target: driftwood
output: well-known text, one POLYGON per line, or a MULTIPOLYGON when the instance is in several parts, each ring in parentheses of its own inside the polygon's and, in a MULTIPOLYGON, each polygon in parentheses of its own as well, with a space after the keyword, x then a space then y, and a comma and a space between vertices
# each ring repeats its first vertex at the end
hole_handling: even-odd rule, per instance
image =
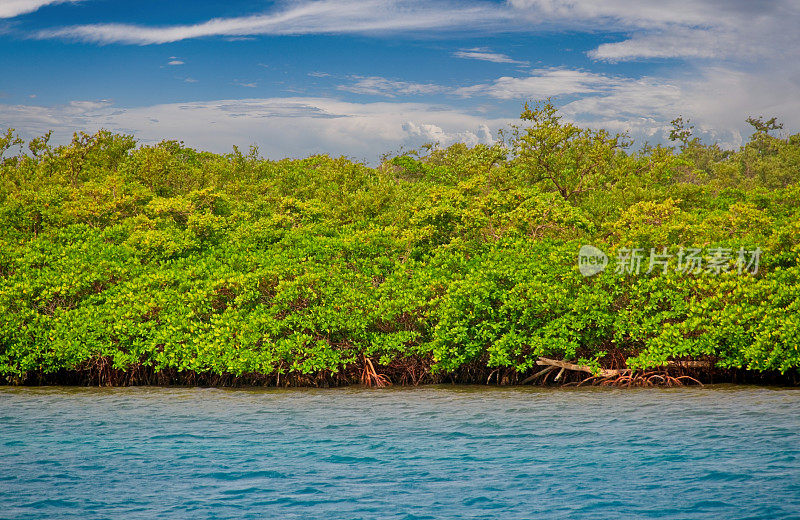
MULTIPOLYGON (((580 365, 567 362, 541 357, 537 361, 537 365, 556 367, 563 369, 588 373, 594 375, 595 373, 593 368, 585 365, 580 365)), ((608 377, 616 375, 620 375, 631 371, 628 369, 623 369, 619 370, 611 369, 600 369, 598 375, 605 377, 608 377)))

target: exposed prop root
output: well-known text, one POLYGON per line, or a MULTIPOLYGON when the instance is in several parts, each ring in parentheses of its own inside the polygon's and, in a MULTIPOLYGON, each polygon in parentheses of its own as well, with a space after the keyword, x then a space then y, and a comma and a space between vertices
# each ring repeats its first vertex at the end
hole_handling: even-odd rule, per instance
POLYGON ((696 379, 687 375, 683 375, 676 378, 675 377, 676 380, 687 379, 694 382, 700 386, 704 386, 703 383, 702 383, 696 379))
POLYGON ((524 385, 535 380, 541 376, 542 376, 554 370, 556 367, 552 366, 548 366, 548 367, 523 380, 520 384, 524 385))
MULTIPOLYGON (((625 368, 603 370, 593 374, 590 367, 564 361, 541 358, 533 375, 527 376, 511 367, 487 367, 485 359, 477 360, 449 373, 437 373, 432 370, 434 360, 430 357, 411 356, 394 359, 386 365, 379 365, 361 353, 355 362, 334 372, 325 370, 309 374, 292 371, 289 364, 280 363, 269 373, 252 373, 238 374, 210 372, 182 371, 175 368, 154 368, 152 361, 145 360, 122 368, 115 368, 113 357, 97 356, 87 360, 72 369, 53 372, 34 371, 22 376, 0 378, 0 382, 22 385, 134 386, 143 385, 177 386, 246 387, 282 386, 335 387, 356 384, 372 387, 385 387, 391 385, 415 385, 432 383, 475 384, 526 384, 572 386, 612 386, 637 387, 698 385, 707 381, 748 381, 800 385, 800 375, 793 373, 788 376, 777 374, 767 376, 743 370, 731 371, 715 368, 712 360, 666 361, 661 367, 635 372, 625 368)), ((625 356, 615 352, 602 360, 612 367, 625 367, 625 356)))
POLYGON ((566 383, 562 386, 581 386, 585 385, 623 387, 651 387, 658 386, 675 387, 690 384, 703 385, 699 380, 687 375, 673 376, 668 373, 668 368, 711 368, 712 364, 707 361, 669 361, 659 370, 643 371, 639 372, 629 369, 603 369, 597 370, 585 365, 580 365, 564 361, 540 357, 536 364, 546 368, 523 380, 520 384, 527 384, 542 377, 541 384, 545 384, 550 375, 558 368, 557 374, 553 382, 560 381, 566 370, 591 374, 592 375, 581 380, 566 383))
POLYGON ((364 356, 364 366, 361 377, 362 384, 368 387, 379 387, 391 386, 392 384, 390 380, 386 375, 377 373, 372 362, 368 357, 364 356))
POLYGON ((591 384, 595 386, 634 387, 646 387, 663 386, 670 387, 685 386, 684 380, 690 381, 700 386, 704 385, 696 379, 689 376, 682 376, 674 377, 665 372, 656 373, 652 372, 648 372, 640 373, 632 372, 627 374, 623 374, 618 376, 602 377, 595 376, 587 378, 580 382, 578 386, 585 384, 591 384))
POLYGON ((598 378, 598 376, 591 376, 589 377, 584 379, 577 384, 577 386, 581 386, 590 382, 592 382, 598 378))

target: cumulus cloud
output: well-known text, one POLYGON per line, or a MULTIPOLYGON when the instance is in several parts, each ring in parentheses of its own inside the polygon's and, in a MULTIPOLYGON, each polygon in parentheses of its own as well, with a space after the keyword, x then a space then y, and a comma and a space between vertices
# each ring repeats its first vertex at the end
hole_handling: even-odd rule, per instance
POLYGON ((493 143, 491 131, 506 126, 510 121, 506 119, 488 119, 455 109, 422 103, 351 103, 328 98, 268 98, 167 104, 132 108, 119 107, 108 101, 90 102, 74 102, 64 106, 47 107, 24 105, 0 105, 0 120, 13 121, 23 136, 32 137, 54 129, 54 140, 67 141, 73 131, 92 131, 103 128, 118 132, 132 133, 144 142, 160 141, 165 138, 181 139, 191 146, 219 152, 228 152, 233 145, 246 146, 255 142, 265 155, 272 158, 299 157, 317 153, 341 154, 374 162, 381 153, 397 149, 400 145, 415 147, 425 142, 438 141, 445 145, 458 141, 474 143, 493 143))
POLYGON ((777 116, 795 131, 800 127, 800 104, 795 100, 800 99, 800 81, 785 78, 767 77, 759 71, 743 71, 720 67, 711 67, 695 74, 669 80, 663 78, 649 77, 622 83, 602 95, 582 97, 563 106, 562 111, 571 119, 583 124, 620 131, 629 131, 639 140, 652 137, 651 141, 665 140, 670 128, 669 121, 680 114, 691 118, 696 125, 698 134, 710 142, 717 142, 726 147, 736 147, 743 143, 743 138, 750 130, 745 122, 746 117, 753 115, 777 116))
MULTIPOLYGON (((751 115, 776 115, 791 128, 800 129, 800 76, 775 75, 768 69, 735 70, 729 67, 718 66, 699 69, 692 68, 679 74, 633 78, 560 68, 532 70, 530 75, 499 78, 489 83, 448 89, 441 86, 441 92, 477 99, 484 97, 522 102, 550 97, 567 99, 560 109, 567 119, 583 125, 630 133, 636 140, 665 141, 671 126, 669 122, 679 114, 689 117, 695 122, 700 136, 728 147, 741 145, 743 133, 749 130, 744 118, 751 115)), ((436 138, 437 128, 406 125, 409 131, 435 140, 448 141, 436 138)), ((475 142, 466 133, 462 138, 466 142, 475 142)))
POLYGON ((475 131, 447 132, 440 127, 434 124, 418 124, 408 120, 403 126, 403 130, 407 132, 411 137, 415 136, 422 137, 426 142, 435 143, 445 146, 458 142, 473 146, 480 144, 493 144, 495 141, 487 124, 480 124, 475 131))
POLYGON ((18 16, 36 11, 44 6, 62 3, 76 3, 82 0, 3 0, 0 4, 0 19, 17 17, 18 16))

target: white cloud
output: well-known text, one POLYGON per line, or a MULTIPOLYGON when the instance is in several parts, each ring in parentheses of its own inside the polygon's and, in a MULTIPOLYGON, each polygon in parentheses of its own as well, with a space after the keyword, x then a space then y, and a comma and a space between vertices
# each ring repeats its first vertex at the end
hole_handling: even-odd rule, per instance
POLYGON ((11 18, 36 11, 44 6, 62 3, 76 3, 82 0, 2 0, 0 3, 0 19, 7 18, 11 18))
POLYGON ((381 77, 356 77, 357 81, 352 84, 337 86, 339 90, 361 94, 378 95, 393 97, 400 95, 419 95, 442 94, 471 98, 483 96, 503 100, 517 100, 521 103, 527 100, 569 95, 592 94, 607 91, 628 80, 620 78, 578 70, 559 68, 533 69, 527 77, 501 77, 489 83, 458 87, 452 87, 430 83, 418 83, 392 80, 381 77))
MULTIPOLYGON (((267 156, 274 158, 307 156, 316 153, 342 154, 372 161, 384 152, 435 140, 445 145, 458 141, 472 144, 493 142, 492 131, 518 121, 429 103, 386 102, 356 103, 327 98, 288 97, 164 104, 133 108, 117 107, 110 101, 76 101, 64 106, 0 105, 0 118, 29 138, 55 129, 57 137, 66 142, 73 131, 93 131, 100 128, 131 133, 148 143, 166 138, 180 139, 195 147, 220 152, 229 151, 232 145, 258 144, 267 156)), ((563 69, 536 70, 533 77, 501 78, 487 85, 487 94, 506 100, 513 93, 535 98, 537 94, 581 94, 560 108, 567 119, 583 125, 606 128, 612 131, 628 131, 638 140, 663 141, 669 131, 669 120, 680 114, 692 119, 703 138, 736 147, 749 130, 743 120, 750 115, 778 116, 790 130, 800 128, 800 81, 766 77, 762 71, 738 71, 720 66, 667 79, 656 77, 631 79, 563 69)))
POLYGON ((24 105, 0 105, 0 120, 12 122, 25 137, 40 135, 51 129, 55 130, 54 141, 66 142, 74 131, 94 131, 102 127, 117 132, 132 133, 144 142, 156 142, 166 138, 179 139, 194 147, 219 152, 228 152, 233 145, 246 146, 255 142, 265 155, 272 158, 299 157, 317 153, 342 154, 371 161, 376 160, 381 153, 397 149, 401 145, 414 147, 428 141, 439 141, 446 145, 456 141, 492 143, 491 129, 505 127, 511 120, 480 117, 456 109, 421 103, 351 103, 328 98, 269 98, 165 104, 132 108, 118 107, 107 101, 93 102, 74 102, 64 106, 48 107, 24 105))
POLYGON ((218 18, 197 24, 154 27, 118 23, 82 25, 39 31, 37 38, 68 38, 103 44, 122 43, 143 45, 168 43, 187 39, 216 36, 281 35, 367 33, 384 34, 388 31, 420 31, 439 29, 461 30, 483 26, 500 29, 511 20, 510 10, 487 3, 443 2, 435 4, 422 0, 317 0, 293 3, 285 9, 263 14, 229 18, 218 18))
POLYGON ((417 124, 411 121, 407 121, 403 126, 403 130, 407 132, 410 136, 422 137, 425 142, 436 143, 445 146, 458 142, 474 146, 478 144, 493 144, 495 141, 489 128, 486 124, 480 124, 475 131, 447 132, 440 127, 434 124, 417 124))
POLYGON ((800 6, 795 0, 777 0, 766 2, 743 0, 705 0, 701 1, 669 0, 662 1, 650 0, 642 2, 625 14, 626 7, 616 2, 606 4, 615 10, 630 36, 623 41, 601 45, 590 54, 593 58, 612 61, 659 58, 717 59, 753 62, 765 59, 784 59, 790 55, 798 55, 800 39, 796 28, 800 25, 800 6))
POLYGON ((602 31, 627 33, 627 37, 621 41, 603 44, 589 53, 593 59, 617 61, 659 58, 718 59, 757 61, 764 59, 785 59, 800 56, 800 37, 796 28, 800 25, 800 4, 795 0, 756 1, 752 0, 639 0, 633 3, 628 0, 569 0, 509 0, 508 5, 516 11, 518 20, 524 20, 538 28, 565 29, 592 32, 602 31))
POLYGON ((501 77, 491 83, 462 87, 453 91, 458 95, 469 97, 484 95, 495 98, 509 100, 514 99, 522 101, 533 99, 542 99, 555 96, 597 93, 614 87, 624 80, 604 75, 583 71, 558 68, 538 69, 531 71, 531 75, 526 77, 501 77))
POLYGON ((455 57, 493 62, 494 63, 521 64, 527 64, 527 62, 515 60, 504 54, 492 52, 489 48, 479 48, 463 49, 452 53, 455 57))
POLYGON ((795 100, 800 99, 800 81, 777 77, 770 78, 761 70, 744 71, 721 67, 713 67, 667 81, 663 78, 649 77, 621 83, 602 95, 584 97, 564 105, 561 110, 571 119, 587 125, 621 131, 628 130, 639 139, 652 136, 651 141, 664 140, 668 134, 670 120, 681 114, 691 119, 696 125, 698 134, 709 142, 719 141, 723 146, 736 147, 742 143, 742 137, 751 130, 745 122, 746 116, 757 115, 777 116, 792 132, 800 128, 800 104, 795 100))
POLYGON ((788 24, 784 21, 774 20, 760 20, 742 21, 741 26, 699 27, 674 27, 666 30, 634 32, 632 36, 622 41, 602 44, 588 53, 591 58, 599 60, 616 61, 643 60, 657 58, 677 58, 708 61, 723 59, 743 63, 752 63, 764 60, 784 61, 790 56, 800 57, 800 38, 793 29, 796 24, 800 24, 800 15, 788 24))
POLYGON ((186 63, 183 61, 174 59, 174 60, 169 61, 167 64, 171 66, 176 66, 183 65, 186 63))
MULTIPOLYGON (((757 60, 764 57, 800 57, 800 40, 797 29, 800 24, 800 4, 795 0, 754 1, 750 0, 640 0, 632 4, 629 0, 508 0, 500 5, 481 0, 430 2, 423 0, 299 0, 265 13, 239 17, 217 18, 194 24, 163 26, 147 26, 119 23, 81 25, 43 30, 34 35, 39 38, 66 38, 98 43, 160 44, 195 38, 218 36, 234 39, 256 35, 347 34, 368 34, 383 36, 388 32, 475 31, 493 33, 515 31, 529 32, 554 30, 623 32, 629 35, 623 41, 604 43, 589 53, 594 59, 614 61, 659 58, 716 58, 757 60)), ((503 54, 478 48, 456 51, 455 56, 504 63, 521 63, 503 54)), ((2 8, 11 13, 62 0, 7 0, 2 8)))
MULTIPOLYGON (((678 66, 663 67, 648 77, 628 78, 612 73, 542 67, 517 75, 453 87, 372 76, 349 77, 349 84, 338 86, 339 91, 388 97, 446 95, 492 100, 520 101, 550 97, 570 98, 563 111, 573 120, 610 129, 630 129, 639 136, 662 137, 671 119, 680 113, 693 119, 699 129, 717 128, 713 137, 734 145, 746 128, 742 120, 750 114, 778 115, 789 128, 800 128, 800 4, 795 0, 640 0, 634 3, 627 0, 508 0, 502 4, 479 0, 430 2, 423 0, 295 0, 260 15, 213 19, 197 24, 151 27, 126 24, 100 24, 58 28, 38 33, 39 38, 69 38, 98 43, 158 44, 194 38, 217 36, 237 38, 251 35, 364 34, 382 37, 404 33, 440 35, 443 31, 461 31, 472 35, 561 30, 613 34, 618 41, 608 40, 587 53, 591 59, 611 64, 622 61, 664 59, 680 60, 678 66)), ((267 103, 304 99, 328 116, 273 115, 268 121, 291 121, 289 133, 300 120, 314 128, 312 141, 332 152, 375 154, 415 139, 485 138, 478 130, 485 120, 451 108, 435 111, 430 104, 389 103, 351 104, 320 98, 280 98, 244 101, 249 112, 237 118, 210 102, 190 109, 206 118, 172 128, 163 114, 157 127, 142 118, 129 126, 155 138, 170 135, 183 138, 185 132, 203 143, 205 138, 195 125, 212 120, 232 138, 228 142, 246 142, 251 122, 267 103), (452 119, 442 122, 445 113, 452 119)), ((505 55, 483 47, 462 49, 453 54, 460 58, 505 63, 520 63, 505 55)), ((278 132, 274 137, 289 154, 297 154, 306 138, 298 125, 295 144, 278 132)), ((112 120, 119 126, 146 109, 92 108, 122 112, 112 120)), ((77 129, 81 121, 96 122, 98 118, 82 113, 68 116, 77 129)), ((251 135, 272 137, 271 130, 254 128, 251 135)), ((158 105, 149 109, 171 113, 171 105, 158 105)), ((39 5, 45 2, 13 0, 13 4, 39 5)), ((186 111, 178 111, 176 122, 187 122, 186 111)), ((18 117, 37 113, 33 106, 18 117)), ((63 107, 56 112, 62 116, 69 111, 63 107)), ((482 107, 485 114, 499 109, 482 107)))
POLYGON ((748 0, 639 0, 633 4, 628 0, 605 0, 601 2, 594 0, 509 0, 508 4, 521 12, 526 12, 545 23, 567 23, 573 26, 588 23, 605 28, 614 28, 661 29, 678 26, 695 27, 713 27, 741 25, 742 21, 775 16, 787 11, 797 11, 796 4, 791 0, 773 0, 768 2, 748 0))
POLYGON ((435 94, 447 92, 448 88, 440 85, 409 82, 392 80, 380 77, 354 77, 357 81, 350 85, 341 85, 337 87, 339 90, 361 94, 378 95, 382 95, 388 97, 394 97, 397 95, 408 95, 435 94))
MULTIPOLYGON (((579 98, 563 107, 568 115, 584 123, 618 129, 627 128, 641 135, 650 135, 656 139, 666 134, 670 120, 679 114, 692 118, 700 132, 705 132, 708 139, 734 147, 749 130, 743 120, 747 115, 762 114, 777 115, 789 128, 800 129, 800 31, 800 4, 795 0, 754 1, 750 0, 640 0, 633 4, 626 0, 573 0, 566 2, 551 0, 510 0, 511 5, 533 19, 544 20, 556 27, 575 30, 614 31, 628 34, 621 41, 604 43, 588 53, 592 59, 610 62, 661 59, 680 59, 681 65, 659 75, 636 79, 612 81, 609 85, 590 83, 589 88, 599 87, 600 92, 579 93, 579 98)), ((522 84, 522 79, 507 82, 513 86, 522 84)))

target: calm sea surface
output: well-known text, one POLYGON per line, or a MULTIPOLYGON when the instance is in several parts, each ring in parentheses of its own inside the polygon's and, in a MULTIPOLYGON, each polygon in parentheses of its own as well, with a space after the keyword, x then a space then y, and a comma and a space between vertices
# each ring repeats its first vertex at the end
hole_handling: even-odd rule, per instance
POLYGON ((800 390, 722 386, 699 389, 648 390, 572 390, 429 387, 416 389, 247 390, 134 388, 102 389, 0 387, 0 518, 60 519, 69 518, 256 518, 279 519, 608 518, 767 519, 800 518, 800 390))

